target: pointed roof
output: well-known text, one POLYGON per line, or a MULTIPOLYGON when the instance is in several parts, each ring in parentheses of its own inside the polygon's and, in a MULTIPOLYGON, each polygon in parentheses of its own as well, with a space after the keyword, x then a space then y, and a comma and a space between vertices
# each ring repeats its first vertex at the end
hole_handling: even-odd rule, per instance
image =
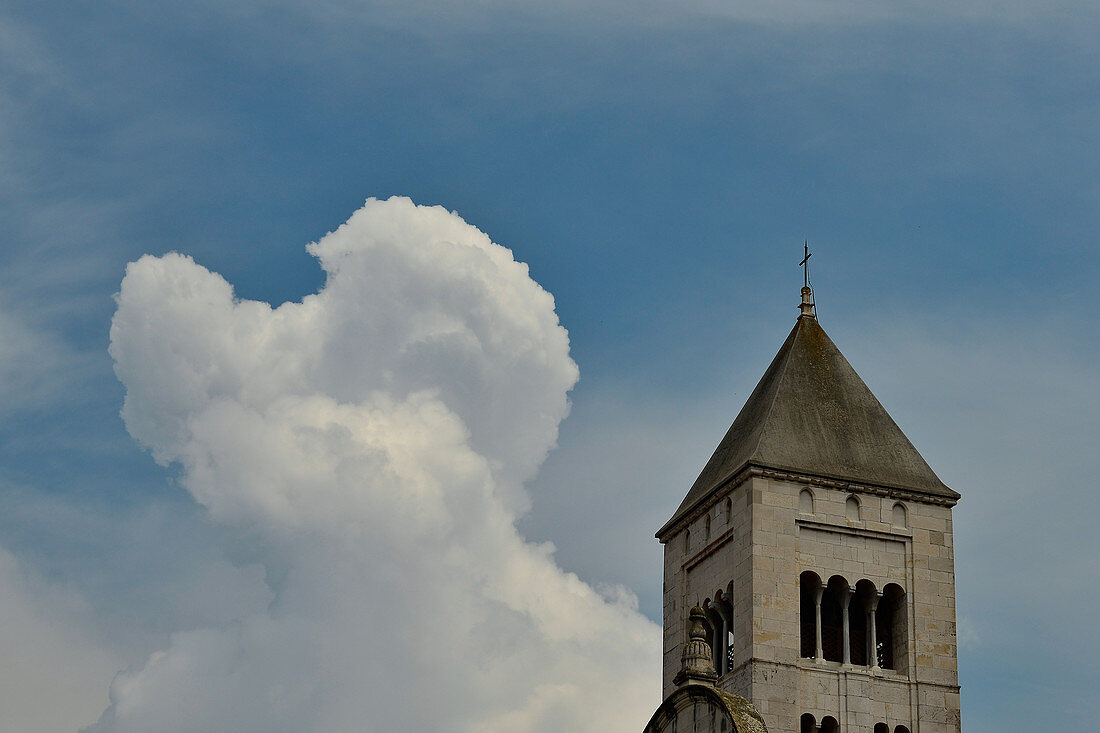
POLYGON ((804 308, 796 324, 671 520, 658 532, 659 536, 727 481, 750 465, 908 491, 954 500, 960 497, 939 479, 820 326, 810 309, 804 308))

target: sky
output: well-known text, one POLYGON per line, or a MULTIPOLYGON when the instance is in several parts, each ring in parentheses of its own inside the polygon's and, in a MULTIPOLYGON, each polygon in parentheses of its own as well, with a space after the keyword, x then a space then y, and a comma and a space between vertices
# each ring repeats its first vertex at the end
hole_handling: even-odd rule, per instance
POLYGON ((640 730, 658 703, 661 548, 652 535, 673 512, 795 321, 805 239, 821 324, 942 479, 963 496, 954 513, 963 730, 975 733, 1031 726, 1083 730, 1100 716, 1100 644, 1091 610, 1100 605, 1098 332, 1094 291, 1100 268, 1100 10, 1092 3, 710 2, 374 1, 4 2, 0 3, 0 643, 0 731, 347 730, 369 718, 381 730, 640 730))

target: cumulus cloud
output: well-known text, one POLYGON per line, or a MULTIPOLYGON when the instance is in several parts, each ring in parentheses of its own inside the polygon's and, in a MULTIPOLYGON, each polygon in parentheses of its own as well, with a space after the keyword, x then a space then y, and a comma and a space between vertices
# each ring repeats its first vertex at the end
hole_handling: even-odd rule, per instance
POLYGON ((111 705, 93 731, 121 733, 191 730, 276 731, 631 731, 641 729, 659 696, 659 632, 621 589, 599 592, 555 564, 552 547, 525 542, 514 523, 527 504, 524 488, 554 444, 577 373, 550 297, 509 252, 453 213, 395 198, 369 201, 342 226, 309 247, 328 275, 321 292, 278 307, 236 299, 228 282, 182 255, 147 256, 127 266, 111 331, 111 352, 126 393, 123 415, 129 432, 163 463, 182 467, 181 481, 216 521, 248 529, 265 567, 273 598, 231 624, 179 633, 141 668, 118 676, 111 688, 111 705))

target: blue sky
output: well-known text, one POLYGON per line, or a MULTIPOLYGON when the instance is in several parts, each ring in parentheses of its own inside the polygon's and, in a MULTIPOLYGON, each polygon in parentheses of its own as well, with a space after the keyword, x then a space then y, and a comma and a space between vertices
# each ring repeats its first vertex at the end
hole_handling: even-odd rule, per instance
POLYGON ((625 583, 651 619, 659 616, 660 552, 652 534, 674 509, 783 339, 797 311, 802 240, 809 239, 821 322, 943 480, 964 495, 955 513, 964 727, 976 733, 1018 726, 1083 727, 1099 715, 1100 640, 1091 630, 1100 547, 1095 531, 1098 409, 1096 305, 1100 220, 1100 13, 1090 4, 960 3, 953 9, 901 3, 602 3, 258 2, 4 4, 0 6, 0 221, 0 543, 25 571, 78 597, 83 627, 128 664, 137 666, 171 634, 222 618, 188 592, 211 567, 246 567, 257 552, 247 532, 213 523, 180 483, 179 467, 162 468, 131 438, 119 416, 124 393, 107 352, 109 326, 126 264, 144 254, 185 253, 234 285, 238 296, 280 304, 321 289, 325 275, 304 247, 340 225, 368 198, 400 195, 453 210, 530 265, 531 276, 552 294, 581 374, 556 449, 530 487, 532 508, 519 522, 528 539, 554 542, 559 564, 595 584, 625 583))

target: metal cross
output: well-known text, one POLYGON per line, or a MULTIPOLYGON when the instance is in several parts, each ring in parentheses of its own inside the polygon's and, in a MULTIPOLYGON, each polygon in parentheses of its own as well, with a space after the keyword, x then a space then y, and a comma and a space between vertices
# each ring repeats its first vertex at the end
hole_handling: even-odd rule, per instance
POLYGON ((808 240, 804 242, 804 253, 805 255, 803 259, 798 265, 804 267, 804 285, 808 288, 808 261, 812 254, 808 249, 808 240))

